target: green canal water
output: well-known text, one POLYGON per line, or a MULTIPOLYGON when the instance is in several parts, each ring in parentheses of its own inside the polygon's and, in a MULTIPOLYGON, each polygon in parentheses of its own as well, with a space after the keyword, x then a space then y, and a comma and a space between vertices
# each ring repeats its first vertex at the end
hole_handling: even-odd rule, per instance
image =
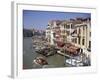
MULTIPOLYGON (((34 48, 32 46, 32 37, 25 37, 23 40, 23 69, 32 69, 41 68, 44 66, 38 66, 37 68, 36 64, 34 64, 32 63, 35 58, 39 56, 45 57, 44 56, 43 55, 36 53, 34 48)), ((53 67, 51 68, 60 67, 64 67, 65 65, 64 66, 65 61, 65 57, 58 54, 55 54, 55 55, 47 57, 44 58, 46 58, 46 59, 48 63, 49 64, 45 66, 48 68, 53 67)))

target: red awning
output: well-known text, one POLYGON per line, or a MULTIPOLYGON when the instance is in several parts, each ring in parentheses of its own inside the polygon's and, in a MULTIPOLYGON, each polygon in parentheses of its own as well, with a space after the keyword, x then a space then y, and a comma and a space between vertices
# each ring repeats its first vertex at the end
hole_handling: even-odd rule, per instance
POLYGON ((60 47, 64 47, 65 43, 60 41, 57 41, 57 46, 60 47))
POLYGON ((66 45, 66 49, 65 47, 66 51, 73 53, 75 53, 79 50, 77 49, 81 49, 80 48, 74 45, 70 44, 68 44, 68 46, 66 43, 67 47, 66 45))

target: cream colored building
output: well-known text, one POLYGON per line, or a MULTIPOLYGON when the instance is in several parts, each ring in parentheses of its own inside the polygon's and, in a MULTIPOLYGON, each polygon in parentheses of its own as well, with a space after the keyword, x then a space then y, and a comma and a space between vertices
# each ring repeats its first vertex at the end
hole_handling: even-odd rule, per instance
POLYGON ((50 21, 48 24, 46 31, 46 37, 48 41, 51 45, 56 45, 55 41, 61 41, 65 43, 68 43, 69 42, 73 44, 82 48, 85 48, 87 51, 87 49, 91 49, 91 26, 90 19, 89 21, 88 19, 84 21, 80 20, 74 20, 72 21, 68 20, 70 21, 65 20, 61 21, 57 20, 50 21), (57 37, 59 38, 56 38, 57 37))
POLYGON ((77 46, 81 47, 82 48, 91 49, 91 26, 90 21, 85 21, 87 22, 83 22, 80 24, 75 24, 75 27, 76 33, 73 34, 72 37, 73 35, 72 43, 73 43, 77 46))
POLYGON ((55 45, 54 39, 55 41, 55 34, 54 36, 55 32, 54 30, 55 28, 56 26, 57 28, 56 21, 50 21, 48 24, 47 28, 46 29, 46 38, 48 42, 48 44, 53 45, 55 45))
POLYGON ((70 33, 72 32, 71 27, 72 27, 72 23, 68 21, 62 21, 61 26, 61 33, 63 40, 65 43, 69 41, 70 43, 71 39, 70 36, 71 38, 70 33))
POLYGON ((72 23, 68 21, 64 20, 65 21, 54 20, 50 22, 49 21, 48 26, 46 30, 46 37, 48 41, 49 41, 51 45, 56 45, 56 41, 58 41, 66 43, 69 38, 67 37, 70 36, 71 29, 71 25, 72 23), (58 37, 58 38, 57 39, 57 37, 58 37))

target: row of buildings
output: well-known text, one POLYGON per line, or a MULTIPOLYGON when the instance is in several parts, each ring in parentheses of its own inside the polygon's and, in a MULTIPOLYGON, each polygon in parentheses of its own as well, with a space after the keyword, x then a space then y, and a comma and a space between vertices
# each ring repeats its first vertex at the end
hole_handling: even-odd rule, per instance
POLYGON ((90 18, 84 18, 86 19, 80 18, 75 18, 77 19, 63 20, 53 20, 49 22, 47 27, 46 30, 46 37, 48 44, 57 46, 57 44, 62 43, 70 43, 81 48, 86 50, 90 52, 91 50, 91 22, 90 18))

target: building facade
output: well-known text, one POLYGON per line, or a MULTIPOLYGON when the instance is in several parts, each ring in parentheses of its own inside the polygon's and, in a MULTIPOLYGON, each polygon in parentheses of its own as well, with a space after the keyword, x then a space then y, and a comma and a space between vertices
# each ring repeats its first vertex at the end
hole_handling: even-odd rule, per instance
POLYGON ((80 24, 76 24, 74 25, 75 29, 75 33, 72 34, 72 43, 73 43, 77 46, 82 47, 80 48, 85 48, 89 50, 91 50, 91 24, 89 20, 85 21, 80 24))
POLYGON ((48 41, 50 45, 57 45, 57 42, 70 43, 71 43, 83 49, 84 47, 85 49, 90 51, 91 49, 91 23, 89 18, 85 18, 87 19, 80 19, 66 20, 61 20, 63 21, 57 20, 53 20, 49 22, 46 30, 46 35, 47 41, 48 41))

